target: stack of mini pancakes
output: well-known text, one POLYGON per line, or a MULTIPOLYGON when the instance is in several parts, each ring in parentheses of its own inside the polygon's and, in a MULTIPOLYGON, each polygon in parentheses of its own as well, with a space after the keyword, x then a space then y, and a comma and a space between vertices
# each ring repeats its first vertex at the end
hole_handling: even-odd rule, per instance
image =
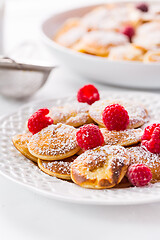
POLYGON ((112 60, 138 61, 149 62, 160 62, 160 3, 156 2, 147 2, 142 5, 144 6, 139 7, 134 2, 105 4, 95 8, 81 17, 74 17, 67 19, 57 32, 53 38, 54 41, 63 46, 71 49, 75 51, 97 56, 106 57, 112 60), (132 28, 133 35, 131 39, 123 32, 126 27, 132 28))
POLYGON ((160 181, 160 159, 158 154, 152 154, 141 146, 140 145, 141 137, 143 133, 143 126, 146 125, 149 120, 148 112, 143 105, 125 100, 105 99, 96 102, 90 106, 88 104, 76 102, 67 104, 63 106, 55 106, 50 109, 49 117, 53 118, 54 124, 50 125, 39 132, 33 135, 26 130, 26 133, 17 135, 12 138, 14 145, 19 152, 29 159, 38 164, 38 167, 47 174, 64 180, 70 180, 79 185, 86 188, 100 189, 116 187, 128 187, 130 184, 126 177, 127 170, 130 164, 139 163, 143 163, 151 169, 152 175, 152 182, 160 181), (119 103, 127 110, 129 117, 129 124, 127 129, 123 131, 108 131, 102 120, 102 113, 105 107, 114 103, 119 103), (87 151, 80 149, 76 140, 76 133, 79 127, 89 123, 93 123, 98 125, 104 137, 104 145, 87 151))

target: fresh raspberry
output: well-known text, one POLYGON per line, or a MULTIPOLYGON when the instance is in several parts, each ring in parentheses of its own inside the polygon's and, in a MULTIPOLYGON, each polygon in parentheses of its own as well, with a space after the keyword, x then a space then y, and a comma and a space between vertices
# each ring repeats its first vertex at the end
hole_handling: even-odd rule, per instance
POLYGON ((88 84, 90 85, 86 85, 79 89, 78 93, 77 94, 77 99, 79 102, 88 103, 90 105, 94 103, 96 101, 100 99, 99 93, 97 89, 94 85, 88 84))
POLYGON ((80 147, 85 150, 91 149, 100 146, 102 146, 104 142, 104 138, 98 126, 97 126, 93 124, 88 124, 79 128, 79 129, 76 134, 76 136, 77 142, 80 147))
POLYGON ((134 186, 139 187, 144 186, 148 184, 152 178, 152 174, 150 168, 149 168, 146 166, 142 164, 134 164, 130 166, 129 166, 127 174, 127 176, 129 180, 132 184, 134 186))
POLYGON ((28 127, 29 131, 33 134, 35 134, 40 131, 44 128, 48 126, 49 125, 53 124, 53 119, 47 116, 46 116, 49 112, 50 111, 46 108, 42 108, 44 109, 40 109, 31 116, 28 120, 28 127))
POLYGON ((154 126, 154 130, 152 126, 152 133, 150 137, 150 139, 144 140, 142 141, 142 145, 144 145, 147 149, 149 151, 156 154, 160 154, 160 124, 154 124, 150 126, 156 125, 158 126, 154 126))
POLYGON ((104 110, 102 114, 102 118, 105 125, 107 129, 111 131, 112 130, 121 131, 119 130, 124 130, 126 129, 128 124, 129 124, 129 118, 128 113, 123 106, 122 106, 118 104, 110 104, 112 105, 108 105, 104 110))
POLYGON ((141 138, 141 140, 150 140, 152 136, 153 132, 156 127, 160 127, 160 124, 156 123, 155 123, 151 125, 146 127, 143 134, 141 138))
POLYGON ((133 27, 131 26, 126 26, 120 30, 120 32, 128 37, 131 42, 133 36, 135 35, 135 31, 133 27))
POLYGON ((149 8, 147 3, 140 3, 136 5, 136 8, 143 12, 148 12, 149 8))

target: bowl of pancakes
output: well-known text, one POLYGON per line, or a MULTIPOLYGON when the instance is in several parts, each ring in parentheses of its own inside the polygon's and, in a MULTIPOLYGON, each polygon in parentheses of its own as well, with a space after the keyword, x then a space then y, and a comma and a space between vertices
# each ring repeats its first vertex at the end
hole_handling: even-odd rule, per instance
POLYGON ((59 61, 60 65, 63 64, 82 76, 88 79, 113 85, 147 89, 156 89, 160 87, 159 79, 160 71, 160 3, 156 2, 139 3, 131 2, 117 2, 113 3, 102 4, 86 6, 70 10, 53 15, 44 20, 41 26, 42 39, 49 50, 59 61))

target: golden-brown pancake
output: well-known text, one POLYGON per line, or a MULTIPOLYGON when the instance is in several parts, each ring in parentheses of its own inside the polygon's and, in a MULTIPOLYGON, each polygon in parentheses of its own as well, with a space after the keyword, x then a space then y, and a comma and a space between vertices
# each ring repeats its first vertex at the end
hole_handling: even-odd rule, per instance
POLYGON ((109 188, 113 187, 119 183, 120 183, 124 176, 127 170, 129 163, 129 157, 125 148, 120 146, 116 146, 104 145, 106 146, 96 148, 89 150, 77 157, 74 161, 71 166, 71 177, 73 181, 77 184, 82 187, 88 188, 99 189, 109 188))
POLYGON ((114 60, 118 60, 135 61, 142 61, 143 59, 144 51, 141 49, 134 47, 134 45, 128 44, 127 45, 115 47, 111 48, 110 51, 108 58, 114 60))
POLYGON ((114 99, 116 100, 108 99, 103 99, 105 100, 100 100, 94 103, 90 106, 89 113, 90 117, 97 123, 102 126, 105 127, 105 126, 102 119, 102 114, 106 106, 117 103, 121 105, 125 108, 128 113, 129 117, 129 125, 126 127, 129 129, 133 128, 137 128, 143 125, 145 122, 148 116, 147 110, 141 105, 136 103, 133 103, 129 101, 114 99))
POLYGON ((143 134, 143 130, 139 128, 140 129, 129 129, 122 131, 110 131, 105 128, 102 128, 100 129, 103 135, 104 139, 104 144, 107 145, 113 145, 128 146, 136 144, 139 142, 140 142, 142 134, 143 134))
POLYGON ((38 165, 41 170, 47 174, 58 178, 67 180, 71 180, 70 172, 70 168, 72 163, 77 157, 77 155, 75 155, 68 158, 62 160, 54 161, 47 161, 39 159, 38 160, 38 165))
POLYGON ((89 105, 86 103, 72 102, 74 103, 67 104, 63 106, 55 106, 50 109, 50 116, 53 120, 55 125, 56 124, 59 123, 63 123, 74 127, 78 127, 83 125, 86 124, 93 122, 88 113, 89 111, 89 105))
POLYGON ((21 134, 15 135, 12 139, 13 143, 16 149, 27 158, 37 163, 37 158, 31 154, 28 150, 28 148, 27 143, 28 145, 30 138, 31 140, 32 134, 30 133, 23 133, 25 134, 21 134))
POLYGON ((142 48, 147 50, 151 50, 160 47, 160 21, 154 21, 147 23, 143 24, 137 29, 135 37, 134 36, 133 41, 134 45, 142 48))
POLYGON ((74 47, 75 50, 81 52, 94 55, 105 57, 108 56, 110 48, 116 46, 124 45, 128 43, 128 38, 124 35, 117 32, 111 31, 95 31, 97 30, 86 33, 74 47))
POLYGON ((77 143, 76 138, 76 134, 77 130, 74 127, 59 123, 56 125, 51 125, 46 128, 42 129, 41 131, 34 135, 33 135, 28 144, 28 149, 31 154, 40 159, 51 161, 52 160, 59 160, 72 156, 77 153, 80 149, 80 148, 77 143))
POLYGON ((143 61, 146 62, 160 62, 160 48, 156 50, 148 51, 144 56, 143 61))
POLYGON ((86 32, 86 28, 80 25, 80 19, 78 18, 71 18, 66 21, 61 28, 56 34, 54 37, 54 41, 65 47, 72 48, 73 45, 76 44, 85 33, 86 32))
POLYGON ((130 155, 130 160, 131 164, 143 164, 150 168, 150 169, 152 173, 152 178, 151 182, 153 183, 159 181, 160 181, 160 155, 158 154, 154 154, 148 151, 145 147, 139 146, 135 147, 132 147, 127 149, 128 151, 129 157, 130 155))

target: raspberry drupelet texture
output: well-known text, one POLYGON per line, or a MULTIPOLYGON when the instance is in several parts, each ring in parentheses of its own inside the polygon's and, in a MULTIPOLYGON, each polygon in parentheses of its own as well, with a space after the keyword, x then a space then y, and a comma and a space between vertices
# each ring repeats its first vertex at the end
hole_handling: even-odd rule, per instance
POLYGON ((88 103, 90 105, 94 103, 94 102, 99 100, 100 98, 99 93, 97 89, 94 85, 88 84, 90 85, 86 85, 79 89, 78 93, 77 94, 77 99, 79 102, 88 103))
POLYGON ((141 140, 150 140, 152 136, 153 132, 156 127, 160 127, 160 124, 158 123, 154 123, 154 124, 147 126, 144 130, 144 132, 141 138, 141 140))
POLYGON ((158 154, 160 153, 160 124, 159 124, 156 123, 146 127, 144 131, 144 135, 143 133, 141 140, 142 140, 142 145, 144 145, 147 149, 149 151, 153 153, 158 154))
POLYGON ((133 27, 131 26, 126 26, 120 30, 120 32, 128 37, 131 42, 133 36, 135 35, 135 31, 133 27))
POLYGON ((112 130, 121 131, 119 130, 124 130, 126 129, 128 124, 129 124, 129 117, 128 113, 123 106, 122 106, 118 104, 110 104, 112 105, 108 105, 104 110, 102 114, 102 118, 105 125, 107 129, 111 131, 112 130))
POLYGON ((100 146, 102 146, 104 142, 104 138, 98 126, 97 126, 93 124, 88 124, 79 128, 79 129, 76 134, 77 143, 82 149, 87 150, 100 146))
POLYGON ((47 116, 46 116, 49 112, 50 111, 46 108, 42 108, 44 109, 40 109, 31 116, 28 120, 28 130, 33 134, 35 134, 40 131, 44 128, 52 124, 53 124, 53 119, 47 116))
POLYGON ((136 8, 143 12, 148 12, 149 8, 147 3, 138 3, 136 6, 136 8))
POLYGON ((148 184, 151 180, 152 178, 152 174, 150 169, 146 166, 142 164, 135 164, 131 165, 128 169, 127 176, 132 185, 138 187, 144 186, 148 184))

